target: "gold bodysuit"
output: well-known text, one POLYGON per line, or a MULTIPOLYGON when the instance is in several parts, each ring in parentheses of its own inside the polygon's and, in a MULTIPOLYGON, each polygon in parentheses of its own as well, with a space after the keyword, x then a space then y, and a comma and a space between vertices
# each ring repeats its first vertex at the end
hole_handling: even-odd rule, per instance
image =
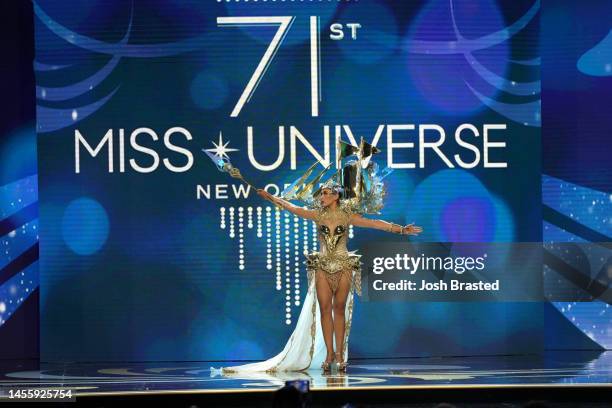
POLYGON ((349 252, 347 246, 349 223, 351 211, 342 206, 338 206, 334 209, 324 208, 317 211, 316 221, 320 251, 314 251, 306 255, 306 261, 309 285, 315 277, 315 273, 322 272, 329 283, 332 293, 336 292, 341 277, 346 274, 351 284, 351 290, 355 290, 361 297, 361 267, 360 256, 353 251, 349 252))

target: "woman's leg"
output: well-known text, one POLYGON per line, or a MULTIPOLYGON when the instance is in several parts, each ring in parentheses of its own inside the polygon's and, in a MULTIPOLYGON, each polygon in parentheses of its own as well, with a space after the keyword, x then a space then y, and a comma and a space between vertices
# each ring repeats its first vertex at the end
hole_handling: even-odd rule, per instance
POLYGON ((336 354, 340 354, 343 358, 343 353, 345 330, 345 313, 346 303, 350 289, 351 284, 350 277, 350 273, 343 272, 340 278, 336 292, 333 301, 333 322, 336 345, 336 354))
POLYGON ((333 345, 333 332, 332 309, 332 292, 323 271, 316 271, 315 278, 317 297, 319 304, 323 336, 327 352, 326 360, 328 363, 332 359, 334 354, 333 345))

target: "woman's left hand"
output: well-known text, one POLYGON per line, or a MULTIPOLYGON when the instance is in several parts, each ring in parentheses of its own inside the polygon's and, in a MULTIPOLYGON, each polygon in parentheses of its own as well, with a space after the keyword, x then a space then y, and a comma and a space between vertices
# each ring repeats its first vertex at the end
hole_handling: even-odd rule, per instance
POLYGON ((411 223, 403 227, 402 228, 402 234, 409 235, 417 235, 424 230, 422 228, 411 223))

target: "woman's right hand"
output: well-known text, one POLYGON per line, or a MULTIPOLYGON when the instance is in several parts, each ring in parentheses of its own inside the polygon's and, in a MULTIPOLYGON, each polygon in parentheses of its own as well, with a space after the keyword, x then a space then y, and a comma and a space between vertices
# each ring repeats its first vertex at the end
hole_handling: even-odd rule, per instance
POLYGON ((273 200, 273 196, 270 193, 263 189, 257 189, 257 194, 261 196, 263 198, 271 201, 273 200))

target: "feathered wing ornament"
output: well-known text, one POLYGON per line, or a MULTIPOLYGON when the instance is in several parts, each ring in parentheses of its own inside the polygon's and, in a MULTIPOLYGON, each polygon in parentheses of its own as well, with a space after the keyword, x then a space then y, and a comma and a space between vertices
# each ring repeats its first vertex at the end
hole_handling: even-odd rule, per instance
POLYGON ((323 188, 331 188, 341 192, 342 204, 353 212, 364 214, 378 214, 382 208, 385 191, 383 180, 392 170, 388 167, 381 172, 378 165, 371 158, 381 150, 366 142, 362 138, 358 147, 339 140, 336 145, 337 157, 336 164, 337 170, 330 175, 328 174, 331 164, 326 167, 309 181, 314 169, 320 163, 316 162, 307 169, 305 173, 288 186, 281 194, 282 198, 289 200, 298 200, 309 208, 316 209, 320 207, 318 195, 323 188))
POLYGON ((344 190, 344 203, 350 208, 352 212, 363 214, 378 214, 383 206, 383 200, 385 193, 385 188, 382 179, 390 173, 391 169, 387 168, 381 175, 379 172, 379 166, 371 159, 374 155, 380 152, 380 149, 368 143, 362 138, 360 142, 357 159, 350 160, 341 167, 341 179, 344 190))
POLYGON ((280 196, 287 200, 297 199, 298 193, 304 190, 306 181, 310 176, 319 162, 315 161, 306 171, 302 176, 293 182, 289 185, 281 192, 280 196))
POLYGON ((360 148, 345 142, 338 139, 336 145, 336 156, 337 168, 340 169, 341 167, 341 163, 343 159, 352 155, 358 155, 360 148))
POLYGON ((306 184, 302 190, 296 195, 296 198, 302 201, 306 202, 312 199, 316 194, 315 188, 319 183, 321 179, 328 171, 331 167, 331 163, 312 180, 306 184))
POLYGON ((332 165, 331 163, 318 173, 310 181, 306 181, 312 174, 315 168, 320 163, 316 160, 306 171, 305 173, 289 185, 286 189, 281 192, 280 197, 287 200, 297 200, 310 207, 313 206, 314 197, 316 197, 318 186, 321 180, 328 172, 332 165))
POLYGON ((361 185, 362 191, 359 203, 360 212, 366 214, 378 214, 384 205, 385 187, 380 173, 378 164, 371 160, 367 165, 365 169, 362 169, 362 176, 361 185))

